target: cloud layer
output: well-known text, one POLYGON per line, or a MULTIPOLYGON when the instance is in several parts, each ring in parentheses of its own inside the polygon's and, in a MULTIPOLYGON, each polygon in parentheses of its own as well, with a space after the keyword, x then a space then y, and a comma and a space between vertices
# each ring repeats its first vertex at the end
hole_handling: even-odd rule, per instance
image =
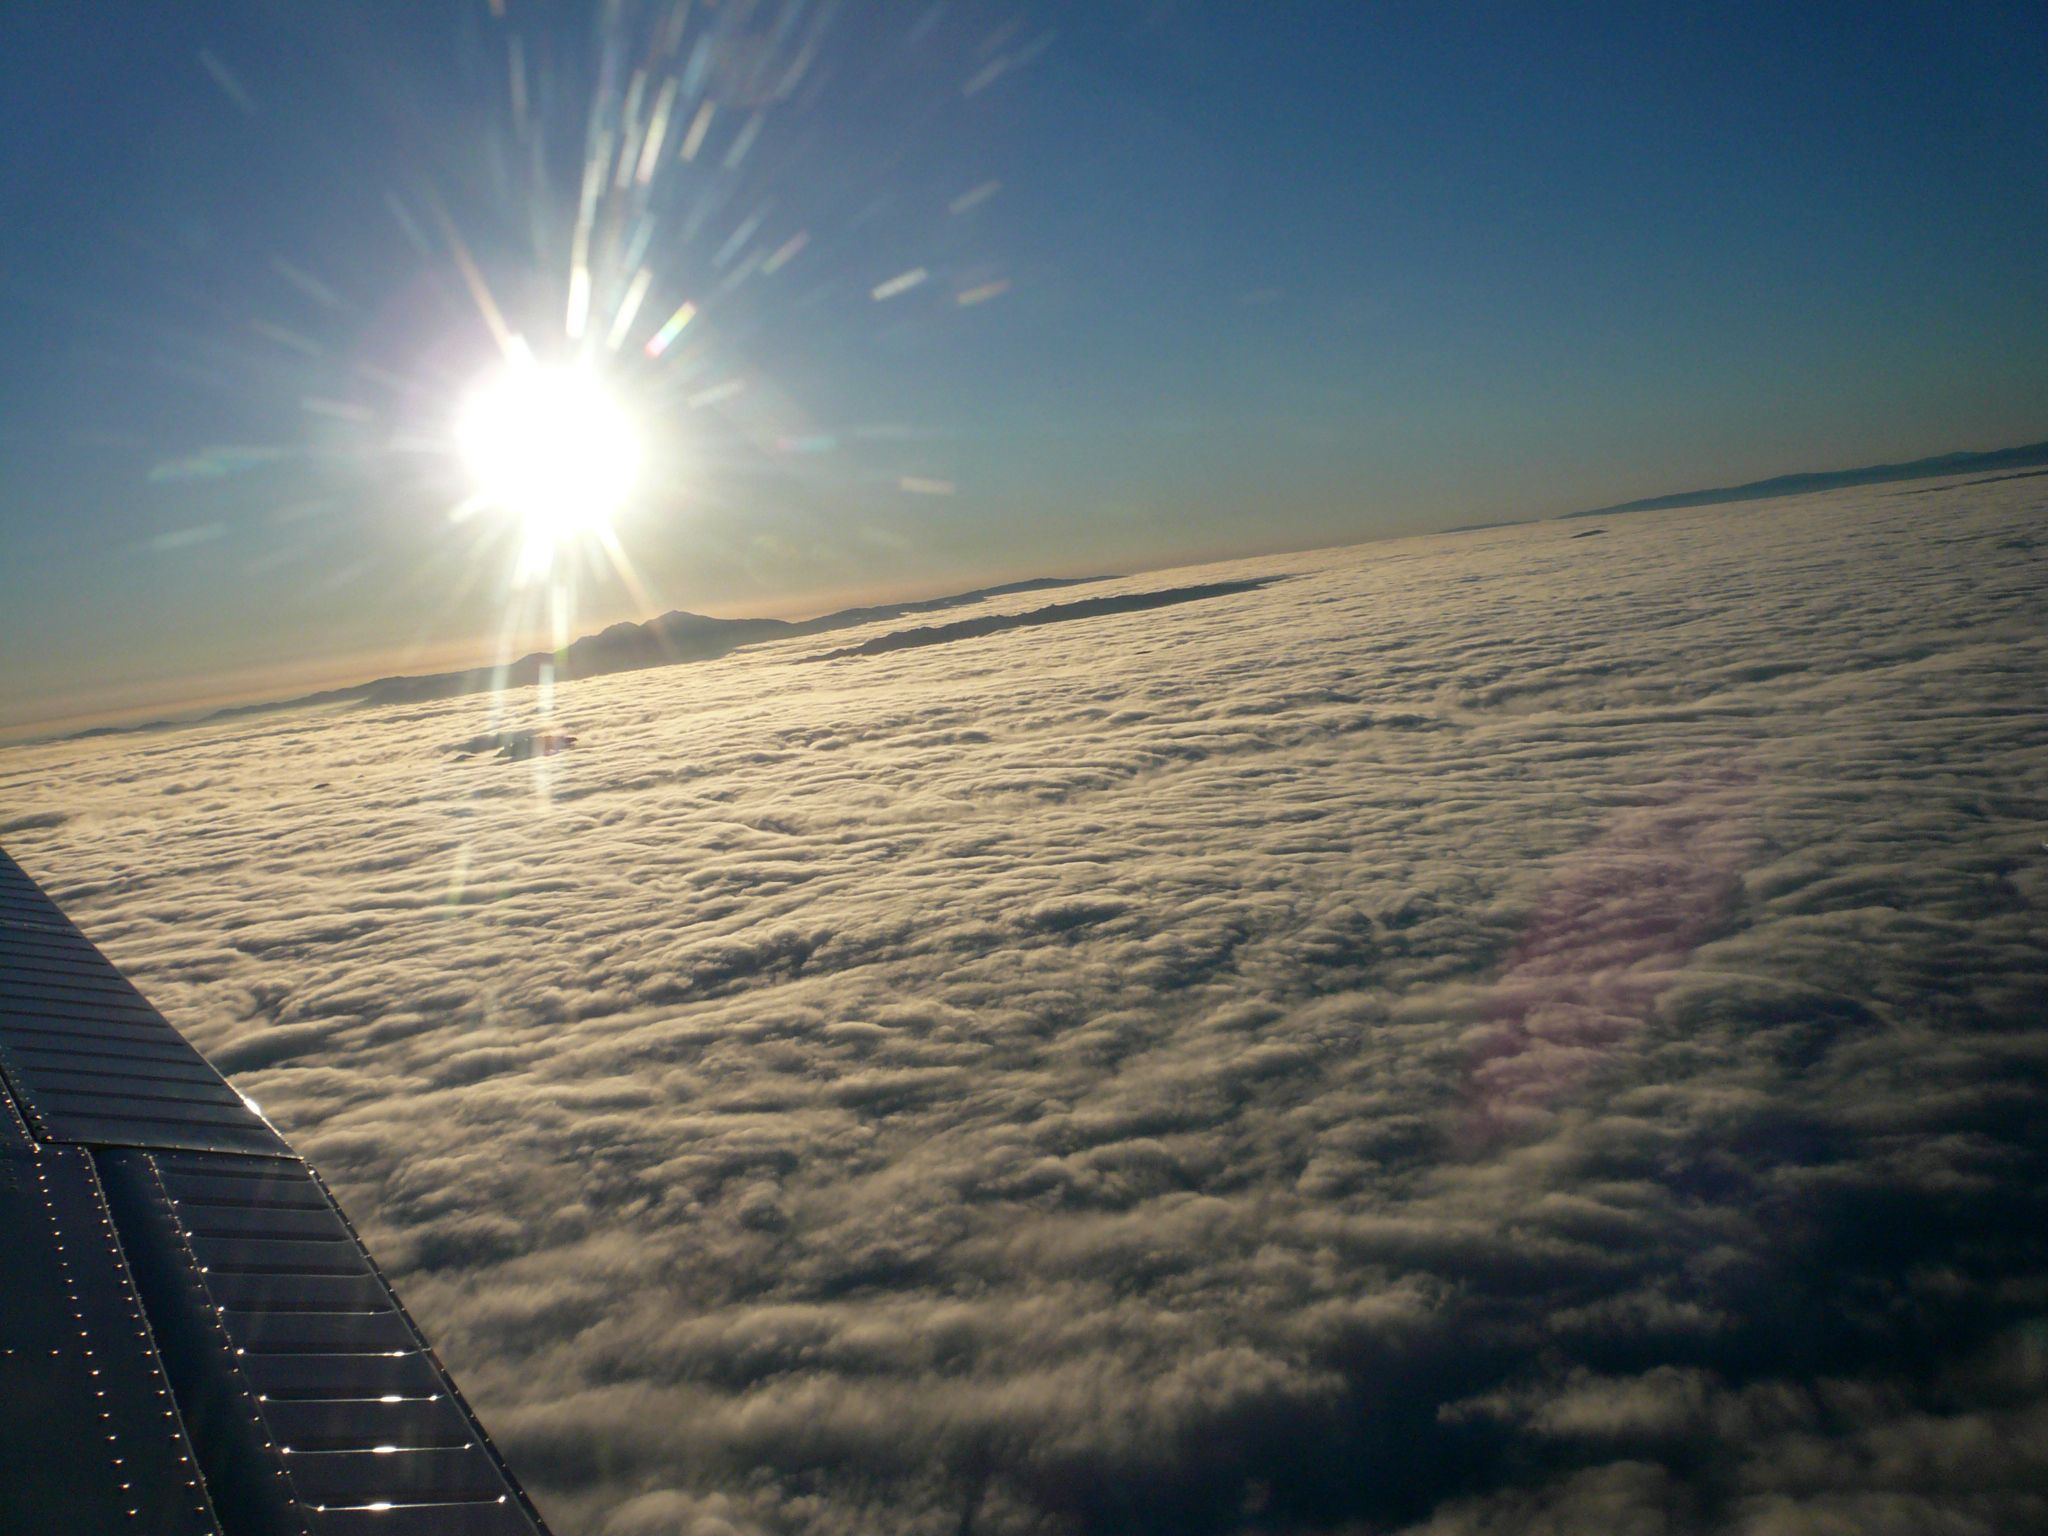
POLYGON ((1992 1532, 2048 1524, 2048 851, 2044 493, 2025 480, 1924 497, 1865 491, 1619 520, 1597 541, 1545 524, 1216 567, 1185 580, 1296 579, 1206 602, 817 665, 804 643, 532 693, 0 754, 10 849, 327 1175, 557 1528, 571 1536, 816 1532, 1992 1532), (517 730, 574 736, 574 749, 516 760, 458 749, 517 730))

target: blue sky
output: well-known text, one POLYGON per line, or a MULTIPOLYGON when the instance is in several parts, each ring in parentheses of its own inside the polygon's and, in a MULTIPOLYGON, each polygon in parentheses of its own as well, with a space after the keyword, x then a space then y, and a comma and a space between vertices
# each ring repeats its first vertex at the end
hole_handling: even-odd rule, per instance
POLYGON ((11 8, 0 23, 11 152, 0 160, 0 612, 6 615, 0 727, 481 658, 507 627, 536 635, 535 592, 510 593, 507 530, 447 515, 467 489, 447 445, 456 402, 496 354, 451 252, 452 230, 520 334, 560 351, 579 177, 594 128, 644 133, 665 80, 679 104, 649 185, 603 194, 590 260, 600 332, 640 269, 646 296, 609 367, 650 446, 651 470, 617 527, 639 588, 579 559, 575 629, 674 605, 725 613, 812 611, 844 599, 1422 531, 1768 474, 2048 437, 2048 45, 2031 7, 913 4, 674 9, 481 4, 11 8), (658 360, 641 343, 687 297, 700 319, 658 360), (678 158, 684 117, 713 105, 698 156, 678 158), (878 300, 879 285, 922 269, 924 281, 878 300))

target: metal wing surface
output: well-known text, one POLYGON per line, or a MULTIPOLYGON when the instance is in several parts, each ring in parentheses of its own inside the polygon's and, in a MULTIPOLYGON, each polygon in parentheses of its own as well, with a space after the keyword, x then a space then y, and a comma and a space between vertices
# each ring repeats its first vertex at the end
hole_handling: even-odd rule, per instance
POLYGON ((154 1536, 546 1536, 542 1521, 319 1177, 4 853, 0 851, 0 1532, 139 1533, 154 1536))

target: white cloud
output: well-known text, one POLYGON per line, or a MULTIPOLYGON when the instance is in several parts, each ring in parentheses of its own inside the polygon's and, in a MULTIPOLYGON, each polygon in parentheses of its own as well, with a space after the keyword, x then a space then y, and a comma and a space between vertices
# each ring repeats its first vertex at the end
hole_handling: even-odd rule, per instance
POLYGON ((813 640, 562 687, 544 720, 530 692, 0 754, 11 850, 324 1170, 550 1516, 565 1533, 928 1531, 2016 1529, 2048 1519, 2043 1355, 2048 953, 2040 494, 2021 482, 1926 497, 1867 492, 1612 520, 1597 541, 1543 524, 1248 563, 1184 578, 1293 577, 1244 595, 824 664, 813 640), (452 758, 447 744, 522 729, 574 736, 555 756, 452 758))

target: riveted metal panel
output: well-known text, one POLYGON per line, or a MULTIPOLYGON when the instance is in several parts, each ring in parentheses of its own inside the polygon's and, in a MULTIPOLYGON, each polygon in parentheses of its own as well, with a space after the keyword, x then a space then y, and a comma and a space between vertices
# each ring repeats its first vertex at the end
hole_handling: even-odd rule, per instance
POLYGON ((203 1267, 234 1273, 341 1275, 367 1273, 362 1255, 352 1244, 341 1241, 304 1241, 255 1237, 208 1237, 188 1235, 187 1242, 203 1267))
POLYGON ((216 1269, 208 1275, 208 1289, 219 1305, 238 1310, 303 1308, 310 1310, 346 1311, 380 1304, 383 1292, 381 1283, 371 1271, 342 1275, 232 1273, 216 1269))
POLYGON ((330 1205, 318 1188, 305 1179, 296 1163, 269 1164, 249 1162, 222 1163, 201 1173, 172 1163, 158 1165, 161 1179, 174 1204, 213 1204, 241 1208, 252 1206, 325 1209, 330 1205))
POLYGON ((129 1146, 150 1148, 170 1146, 244 1153, 253 1155, 274 1154, 281 1143, 268 1128, 214 1127, 184 1117, 90 1117, 69 1113, 52 1122, 66 1139, 102 1146, 129 1146))
POLYGON ((147 1101, 157 1099, 184 1100, 196 1103, 240 1104, 240 1098, 231 1087, 201 1078, 166 1078, 153 1074, 146 1076, 127 1072, 112 1074, 89 1069, 81 1071, 47 1070, 38 1073, 39 1082, 46 1093, 65 1093, 131 1096, 147 1101))
POLYGON ((66 1117, 146 1120, 163 1123, 245 1127, 247 1109, 239 1100, 209 1100, 186 1096, 173 1098, 144 1094, 122 1094, 55 1089, 40 1083, 39 1108, 58 1118, 66 1117))
MULTIPOLYGON (((214 1415, 227 1444, 199 1435, 199 1449, 248 1501, 279 1500, 317 1536, 348 1511, 484 1510, 487 1531, 532 1532, 540 1529, 502 1464, 318 1180, 303 1164, 172 1152, 102 1152, 117 1217, 132 1244, 151 1250, 144 1294, 185 1319, 174 1330, 207 1346, 187 1352, 217 1396, 228 1381, 236 1406, 214 1415)), ((189 1356, 181 1355, 171 1366, 174 1384, 189 1356)))
POLYGON ((0 893, 10 904, 0 912, 0 1071, 39 1140, 70 1144, 145 1146, 289 1155, 278 1135, 4 855, 0 855, 0 893), (158 1091, 165 1080, 204 1084, 218 1091, 207 1095, 158 1091), (102 1078, 96 1086, 79 1083, 81 1072, 102 1078))
POLYGON ((10 918, 25 919, 22 926, 0 926, 0 954, 53 954, 71 956, 93 952, 91 944, 68 921, 59 926, 47 919, 36 921, 33 910, 26 905, 0 896, 0 925, 10 918))
POLYGON ((91 996, 106 995, 120 1000, 140 1003, 140 993, 123 978, 88 960, 27 959, 14 957, 0 957, 0 986, 53 989, 61 995, 81 993, 91 996))
POLYGON ((33 1147, 10 1107, 0 1113, 0 1386, 0 1512, 8 1529, 97 1536, 101 1532, 162 1533, 167 1536, 217 1536, 220 1530, 156 1352, 154 1338, 133 1287, 87 1154, 74 1148, 33 1147))
POLYGON ((330 1206, 285 1205, 280 1203, 230 1204, 218 1199, 193 1200, 172 1198, 190 1238, 245 1237, 262 1241, 319 1242, 349 1243, 350 1233, 330 1206))
POLYGON ((434 1363, 420 1352, 377 1356, 321 1355, 248 1357, 244 1367, 259 1391, 271 1399, 291 1401, 332 1401, 380 1399, 386 1397, 425 1399, 445 1390, 434 1363))
POLYGON ((223 1321, 239 1347, 251 1354, 386 1354, 417 1349, 420 1344, 402 1318, 387 1306, 382 1310, 312 1311, 297 1306, 279 1307, 268 1305, 256 1308, 223 1309, 223 1321))
MULTIPOLYGON (((81 1502, 48 1502, 51 1530, 141 1529, 181 1536, 545 1536, 542 1523, 317 1176, 2 853, 0 857, 0 1234, 32 1229, 37 1211, 56 1210, 50 1243, 0 1245, 0 1346, 13 1347, 4 1318, 30 1330, 49 1327, 78 1292, 99 1297, 92 1327, 130 1350, 120 1370, 155 1369, 155 1387, 86 1375, 79 1409, 106 1417, 122 1446, 160 1437, 178 1458, 132 1478, 100 1478, 92 1436, 72 1436, 42 1470, 70 1468, 81 1502), (94 1511, 164 1485, 190 1500, 194 1524, 170 1506, 148 1524, 102 1525, 94 1511), (65 1279, 84 1254, 93 1258, 91 1285, 65 1279), (7 1175, 16 1165, 39 1171, 29 1185, 7 1175)), ((71 1376, 40 1361, 0 1389, 0 1441, 9 1441, 18 1381, 54 1402, 71 1376)), ((20 1454, 0 1443, 0 1488, 20 1454)))
POLYGON ((83 989, 50 984, 50 978, 0 982, 0 1013, 10 1018, 42 1018, 59 1026, 82 1029, 97 1023, 123 1025, 131 1029, 141 1025, 153 1035, 171 1035, 176 1041, 183 1041, 146 1003, 126 995, 91 994, 83 989))
POLYGON ((122 1018, 161 1023, 153 1011, 131 987, 99 985, 44 975, 26 975, 0 979, 0 994, 8 998, 11 1009, 19 999, 24 1008, 46 1003, 53 1012, 84 1018, 97 1017, 122 1018))
POLYGON ((26 1072, 38 1076, 43 1072, 86 1073, 105 1079, 146 1083, 172 1082, 203 1083, 217 1087, 223 1082, 218 1073, 202 1061, 195 1063, 185 1059, 154 1061, 119 1060, 111 1062, 100 1060, 100 1053, 86 1048, 50 1048, 41 1046, 0 1044, 0 1065, 10 1057, 20 1057, 26 1072))
POLYGON ((288 1460, 290 1476, 303 1499, 317 1506, 371 1502, 395 1505, 494 1501, 508 1492, 492 1460, 471 1446, 393 1451, 340 1451, 292 1455, 288 1460))
POLYGON ((81 951, 64 954, 23 954, 0 951, 0 977, 18 977, 27 985, 43 984, 79 988, 92 992, 105 992, 124 999, 140 996, 131 985, 118 976, 110 979, 105 975, 97 958, 81 951))
POLYGON ((156 1062, 201 1068, 212 1082, 225 1081, 176 1034, 152 1020, 117 1016, 98 1010, 71 1012, 63 1005, 29 1004, 0 992, 0 1050, 68 1055, 72 1066, 93 1066, 96 1058, 103 1070, 161 1070, 156 1062))
POLYGON ((476 1437, 465 1419, 444 1394, 424 1399, 409 1400, 273 1401, 265 1410, 279 1440, 297 1452, 348 1450, 369 1451, 381 1445, 412 1449, 461 1447, 471 1444, 476 1437))

